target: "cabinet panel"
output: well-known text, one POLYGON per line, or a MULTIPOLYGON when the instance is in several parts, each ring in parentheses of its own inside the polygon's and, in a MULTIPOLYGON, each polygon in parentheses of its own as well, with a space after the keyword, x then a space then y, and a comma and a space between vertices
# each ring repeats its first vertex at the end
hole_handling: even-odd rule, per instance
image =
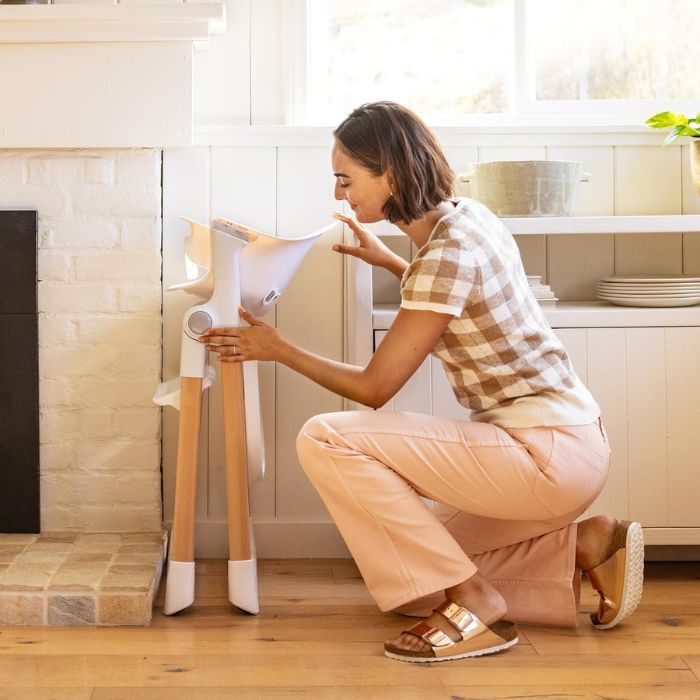
POLYGON ((444 369, 441 361, 431 357, 431 391, 432 411, 433 415, 443 416, 465 421, 469 420, 471 412, 457 401, 444 369))
POLYGON ((585 329, 553 329, 555 333, 564 346, 571 361, 575 371, 585 385, 587 381, 587 350, 586 346, 587 342, 585 329))
POLYGON ((587 385, 601 409, 601 413, 611 449, 610 469, 604 489, 589 511, 590 515, 607 514, 620 519, 629 518, 628 495, 627 415, 626 384, 626 346, 625 329, 619 328, 587 329, 587 385))
POLYGON ((660 526, 668 523, 666 433, 667 418, 666 414, 665 349, 665 330, 661 328, 627 328, 626 333, 627 396, 628 424, 627 438, 629 466, 629 516, 647 526, 660 526))
POLYGON ((666 352, 666 379, 667 385, 666 404, 667 416, 668 492, 669 526, 692 526, 698 524, 698 505, 700 501, 700 433, 698 429, 700 422, 700 328, 665 328, 666 352))
MULTIPOLYGON (((343 360, 343 257, 332 250, 333 244, 342 243, 342 227, 339 223, 317 241, 304 259, 276 308, 277 326, 284 337, 310 351, 334 360, 343 360)), ((299 464, 296 451, 296 437, 304 422, 313 415, 343 410, 342 398, 279 363, 276 367, 276 398, 275 420, 276 518, 299 522, 329 518, 320 498, 299 464)), ((333 221, 330 214, 340 206, 333 198, 333 180, 329 165, 329 151, 324 148, 280 148, 278 152, 277 173, 277 234, 283 237, 304 236, 333 221)))

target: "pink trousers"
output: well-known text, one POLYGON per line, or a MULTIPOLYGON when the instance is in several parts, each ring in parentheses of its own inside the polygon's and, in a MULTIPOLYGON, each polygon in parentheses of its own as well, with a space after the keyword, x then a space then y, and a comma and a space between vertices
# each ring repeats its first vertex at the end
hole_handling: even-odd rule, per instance
POLYGON ((596 499, 606 481, 610 450, 600 418, 590 425, 505 429, 494 425, 412 413, 353 411, 318 415, 305 423, 297 439, 298 458, 318 491, 347 544, 379 608, 424 617, 444 599, 443 591, 479 572, 504 596, 508 606, 508 619, 521 622, 576 626, 581 576, 575 565, 576 524, 572 522, 596 499), (438 502, 433 509, 420 496, 438 502))

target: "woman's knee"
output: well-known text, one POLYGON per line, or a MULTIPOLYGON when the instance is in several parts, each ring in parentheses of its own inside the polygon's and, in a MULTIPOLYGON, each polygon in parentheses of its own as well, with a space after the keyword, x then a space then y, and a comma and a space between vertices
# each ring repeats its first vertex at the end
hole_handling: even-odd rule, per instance
POLYGON ((335 413, 318 414, 312 417, 305 422, 297 436, 296 443, 297 452, 301 465, 306 471, 317 462, 314 458, 323 447, 329 443, 330 436, 334 432, 333 425, 335 413))
POLYGON ((342 431, 352 423, 354 413, 367 413, 363 412, 346 411, 348 412, 334 412, 316 415, 307 420, 300 430, 296 440, 297 453, 302 466, 306 472, 320 461, 314 458, 321 452, 333 446, 338 446, 345 443, 342 437, 342 431))

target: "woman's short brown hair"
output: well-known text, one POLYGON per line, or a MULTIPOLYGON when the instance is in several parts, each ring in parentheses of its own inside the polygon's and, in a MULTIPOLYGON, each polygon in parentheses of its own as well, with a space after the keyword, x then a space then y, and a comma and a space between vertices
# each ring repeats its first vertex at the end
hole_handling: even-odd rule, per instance
POLYGON ((383 207, 386 219, 392 222, 404 222, 408 224, 426 214, 452 195, 454 175, 432 132, 414 112, 396 103, 383 101, 362 105, 353 111, 332 133, 347 154, 378 177, 390 170, 394 192, 383 207))

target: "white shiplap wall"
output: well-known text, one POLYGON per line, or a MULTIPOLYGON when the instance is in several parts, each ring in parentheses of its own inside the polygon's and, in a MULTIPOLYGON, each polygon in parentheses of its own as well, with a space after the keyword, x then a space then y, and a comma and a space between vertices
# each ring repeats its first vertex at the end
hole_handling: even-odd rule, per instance
MULTIPOLYGON (((331 129, 273 126, 284 123, 284 109, 290 86, 282 51, 285 40, 282 21, 285 0, 227 0, 228 35, 211 37, 208 51, 194 55, 195 148, 164 152, 164 286, 184 280, 182 241, 188 230, 176 217, 185 216, 205 222, 218 215, 239 220, 259 229, 287 237, 303 235, 327 223, 339 204, 333 200, 330 161, 331 129)), ((454 170, 463 172, 471 162, 499 159, 536 158, 581 160, 592 180, 580 186, 575 215, 670 213, 700 213, 700 199, 690 183, 688 145, 660 149, 661 135, 644 129, 516 130, 443 128, 436 131, 454 170)), ((252 487, 252 508, 260 557, 343 556, 348 553, 327 512, 298 465, 294 444, 297 432, 309 415, 343 409, 342 400, 281 366, 265 363, 260 366, 267 469, 265 479, 252 487)), ((700 234, 615 235, 520 236, 518 241, 527 272, 542 275, 562 300, 593 298, 596 279, 610 273, 681 272, 700 275, 700 234)), ((347 341, 343 336, 344 292, 343 263, 331 247, 341 236, 340 226, 316 244, 274 312, 264 319, 310 350, 340 360, 347 341)), ((219 392, 216 385, 205 398, 199 479, 197 556, 226 556, 222 429, 219 392)), ((179 292, 164 296, 164 375, 167 380, 177 374, 181 317, 193 299, 179 292)), ((171 518, 174 480, 177 413, 165 409, 163 439, 165 519, 171 518)))
MULTIPOLYGON (((324 225, 341 205, 333 200, 330 161, 331 130, 263 129, 250 128, 229 139, 230 145, 214 145, 164 152, 164 284, 172 284, 184 279, 182 240, 188 229, 177 217, 185 216, 206 222, 215 216, 229 217, 283 237, 300 236, 324 225)), ((343 409, 343 400, 284 367, 264 362, 261 366, 265 439, 268 467, 265 479, 252 487, 252 505, 260 556, 342 556, 347 552, 325 508, 298 465, 294 443, 299 429, 310 415, 343 409)), ((544 158, 580 158, 592 180, 581 185, 576 214, 700 213, 700 198, 693 193, 685 165, 686 149, 675 145, 659 160, 657 145, 618 145, 616 135, 608 134, 609 145, 580 145, 581 134, 559 134, 544 148, 544 158), (655 183, 675 182, 675 189, 655 183)), ((519 237, 527 271, 544 274, 562 299, 591 298, 595 280, 613 272, 682 272, 700 274, 700 243, 698 234, 616 235, 519 237)), ((276 309, 265 321, 275 324, 284 335, 312 351, 336 359, 343 359, 344 284, 342 259, 330 249, 341 236, 340 225, 314 246, 276 309)), ((226 556, 222 429, 219 391, 217 385, 207 392, 199 480, 197 555, 226 556)), ((166 380, 177 375, 181 316, 193 300, 180 292, 164 295, 164 372, 166 380)), ((477 134, 464 135, 465 146, 454 145, 460 136, 438 131, 453 168, 460 171, 471 161, 495 156, 494 147, 480 148, 477 134)), ((177 414, 168 408, 164 413, 164 452, 165 518, 172 514, 177 414)), ((509 150, 508 142, 523 137, 503 135, 498 158, 522 157, 522 146, 509 150)))

